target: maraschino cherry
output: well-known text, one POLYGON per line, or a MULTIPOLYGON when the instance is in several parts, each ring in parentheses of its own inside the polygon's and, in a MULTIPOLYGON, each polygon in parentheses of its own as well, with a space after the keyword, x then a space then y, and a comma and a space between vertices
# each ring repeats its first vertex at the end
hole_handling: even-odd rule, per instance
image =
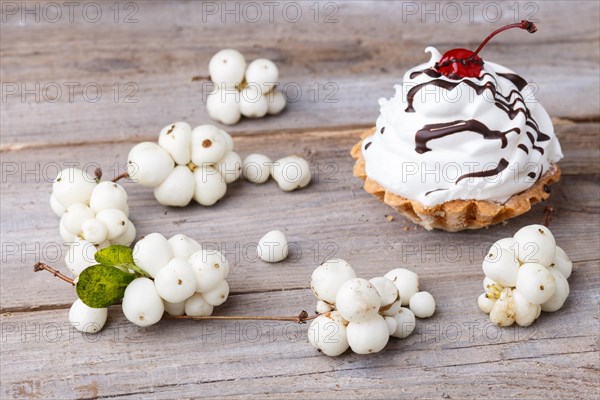
POLYGON ((482 59, 478 56, 479 51, 483 48, 492 37, 503 31, 513 28, 517 28, 524 29, 531 33, 537 32, 537 28, 534 23, 523 19, 521 22, 508 25, 498 29, 490 34, 479 46, 475 52, 465 49, 453 49, 446 52, 439 61, 435 64, 434 68, 442 74, 451 79, 476 78, 480 76, 481 70, 484 63, 482 59))

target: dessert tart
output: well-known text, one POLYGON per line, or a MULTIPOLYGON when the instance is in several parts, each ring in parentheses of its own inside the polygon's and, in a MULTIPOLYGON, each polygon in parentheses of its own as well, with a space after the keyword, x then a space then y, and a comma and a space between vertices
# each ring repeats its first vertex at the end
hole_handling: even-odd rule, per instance
POLYGON ((477 54, 492 36, 504 30, 518 27, 535 33, 536 26, 527 20, 497 30, 485 39, 475 52, 465 49, 453 49, 443 55, 431 46, 424 50, 431 55, 430 61, 407 71, 393 98, 380 100, 380 113, 375 127, 364 132, 359 143, 352 148, 351 154, 356 160, 354 175, 364 180, 364 189, 424 228, 452 231, 482 228, 520 215, 531 209, 532 205, 546 199, 550 193, 550 185, 560 180, 560 169, 556 163, 562 158, 562 152, 549 115, 535 97, 533 87, 524 79, 508 68, 481 59, 477 54))

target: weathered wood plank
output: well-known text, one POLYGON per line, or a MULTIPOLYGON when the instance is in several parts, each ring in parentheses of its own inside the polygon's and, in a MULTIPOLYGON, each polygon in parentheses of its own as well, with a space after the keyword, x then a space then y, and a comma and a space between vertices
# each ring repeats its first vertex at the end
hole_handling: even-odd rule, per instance
MULTIPOLYGON (((88 23, 78 15, 75 24, 63 19, 55 24, 26 18, 23 24, 20 14, 6 16, 0 45, 3 91, 1 130, 3 147, 122 140, 155 135, 161 127, 175 120, 185 119, 198 124, 210 121, 202 102, 201 83, 190 81, 193 76, 207 74, 207 63, 212 54, 224 47, 238 48, 250 58, 268 57, 280 64, 282 85, 288 84, 288 95, 295 98, 298 85, 302 95, 281 117, 244 122, 230 129, 234 133, 250 133, 288 129, 298 130, 371 125, 378 114, 377 99, 393 95, 392 84, 399 83, 406 69, 426 60, 423 48, 432 44, 442 49, 459 46, 476 46, 492 27, 513 21, 516 4, 522 18, 532 10, 524 3, 502 3, 502 20, 492 25, 482 17, 482 8, 476 9, 470 25, 468 8, 461 10, 463 16, 458 23, 429 24, 436 15, 423 16, 421 8, 415 16, 405 9, 407 2, 382 3, 360 2, 330 3, 340 8, 335 17, 338 23, 325 23, 323 9, 316 24, 309 3, 295 2, 302 7, 303 17, 296 23, 288 22, 279 14, 271 24, 265 17, 257 23, 239 23, 233 30, 230 23, 223 23, 220 14, 212 17, 203 11, 201 2, 168 3, 146 1, 138 3, 137 23, 114 23, 114 12, 108 9, 97 23, 88 23), (66 82, 76 82, 72 101, 66 82), (85 84, 90 86, 87 101, 81 92, 85 84), (96 100, 96 83, 103 94, 96 100), (56 82, 62 93, 58 96, 52 82, 56 82), (165 20, 165 15, 178 15, 176 19, 165 20), (25 92, 32 88, 39 98, 25 92), (21 40, 25 28, 28 40, 21 40)), ((519 39, 516 33, 498 37, 485 52, 490 59, 511 67, 539 86, 539 98, 553 116, 578 119, 597 119, 600 100, 598 91, 600 54, 598 45, 600 8, 596 1, 558 2, 540 2, 534 17, 540 21, 540 32, 531 38, 519 39)), ((441 20, 446 16, 446 3, 436 3, 441 20)))

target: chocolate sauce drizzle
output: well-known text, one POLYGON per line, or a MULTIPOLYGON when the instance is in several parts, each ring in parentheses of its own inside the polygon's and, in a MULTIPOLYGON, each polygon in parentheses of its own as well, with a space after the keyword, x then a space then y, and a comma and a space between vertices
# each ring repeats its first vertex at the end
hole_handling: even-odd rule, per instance
POLYGON ((439 189, 432 190, 425 193, 425 196, 427 196, 432 193, 440 191, 449 190, 446 188, 437 188, 439 189))
POLYGON ((517 147, 525 152, 525 154, 529 154, 529 150, 528 150, 527 146, 526 146, 523 144, 519 144, 517 147))
POLYGON ((528 82, 523 78, 516 74, 508 73, 497 73, 497 75, 502 77, 508 80, 521 91, 528 85, 528 82))
POLYGON ((459 177, 455 182, 456 185, 462 180, 468 178, 472 178, 487 177, 496 175, 500 173, 508 167, 509 163, 506 159, 502 158, 496 167, 490 170, 481 171, 465 174, 459 177))
POLYGON ((446 123, 432 124, 426 125, 416 133, 415 138, 416 147, 415 148, 416 152, 421 154, 432 150, 427 147, 427 143, 432 140, 437 139, 460 132, 469 131, 475 132, 482 135, 484 139, 489 140, 497 139, 501 141, 501 148, 507 147, 507 134, 514 131, 519 135, 520 129, 516 127, 504 132, 500 131, 491 130, 484 124, 477 120, 472 119, 470 120, 459 120, 446 123))
POLYGON ((366 142, 364 149, 366 150, 371 146, 372 142, 368 142, 367 144, 366 142))

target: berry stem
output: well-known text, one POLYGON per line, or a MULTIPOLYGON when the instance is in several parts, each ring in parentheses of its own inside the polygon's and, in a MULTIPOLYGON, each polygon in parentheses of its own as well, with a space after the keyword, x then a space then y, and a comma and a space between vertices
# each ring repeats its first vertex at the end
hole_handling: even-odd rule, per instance
POLYGON ((484 40, 475 51, 471 57, 476 56, 479 52, 489 41, 492 38, 496 35, 506 30, 514 28, 526 29, 530 33, 534 33, 537 31, 537 27, 533 22, 525 20, 520 21, 522 22, 507 25, 496 30, 487 36, 484 40))
POLYGON ((124 179, 129 178, 129 174, 126 172, 124 172, 113 179, 112 182, 118 182, 120 180, 124 179))
POLYGON ((57 270, 51 267, 44 263, 38 262, 37 261, 34 265, 34 272, 38 272, 44 270, 45 270, 51 273, 56 277, 74 286, 75 286, 75 284, 74 280, 63 274, 57 270))
POLYGON ((556 210, 551 206, 546 206, 544 209, 543 213, 543 217, 542 224, 547 227, 549 227, 552 221, 553 216, 556 210))
POLYGON ((300 324, 316 318, 320 315, 309 316, 307 312, 303 310, 298 316, 189 316, 185 315, 179 316, 169 316, 169 318, 174 319, 208 320, 249 320, 272 321, 284 321, 295 322, 300 324))

